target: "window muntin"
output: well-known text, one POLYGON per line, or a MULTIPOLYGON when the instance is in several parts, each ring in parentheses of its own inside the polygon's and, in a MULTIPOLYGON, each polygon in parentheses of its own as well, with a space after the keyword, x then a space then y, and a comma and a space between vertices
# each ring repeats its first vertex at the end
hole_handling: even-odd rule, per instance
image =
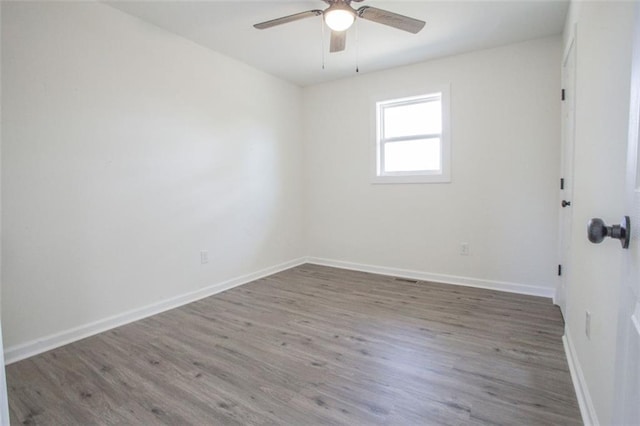
POLYGON ((448 90, 442 90, 424 95, 376 102, 376 163, 374 181, 382 183, 389 182, 449 182, 449 160, 450 150, 448 138, 448 90))

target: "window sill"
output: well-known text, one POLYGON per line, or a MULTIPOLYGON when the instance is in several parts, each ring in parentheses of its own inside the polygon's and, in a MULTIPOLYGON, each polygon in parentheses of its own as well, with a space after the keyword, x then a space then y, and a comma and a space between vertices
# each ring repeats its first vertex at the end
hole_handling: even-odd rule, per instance
POLYGON ((408 175, 404 176, 374 176, 371 180, 371 184, 419 184, 442 183, 450 183, 451 181, 450 176, 440 175, 408 175))

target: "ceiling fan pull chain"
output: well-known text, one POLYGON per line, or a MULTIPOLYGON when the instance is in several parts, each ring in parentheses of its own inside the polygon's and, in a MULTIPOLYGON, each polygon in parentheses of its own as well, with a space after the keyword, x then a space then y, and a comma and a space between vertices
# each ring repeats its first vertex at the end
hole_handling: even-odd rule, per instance
POLYGON ((324 44, 325 38, 324 19, 320 19, 321 25, 321 42, 322 62, 322 70, 326 69, 325 68, 325 42, 324 44))
POLYGON ((356 20, 355 25, 356 38, 355 42, 356 46, 356 73, 359 73, 359 24, 358 20, 356 20))

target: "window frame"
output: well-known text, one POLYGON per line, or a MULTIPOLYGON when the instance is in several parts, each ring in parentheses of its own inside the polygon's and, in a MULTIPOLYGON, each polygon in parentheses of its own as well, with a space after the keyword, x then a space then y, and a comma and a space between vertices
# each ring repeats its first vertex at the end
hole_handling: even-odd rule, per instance
POLYGON ((383 96, 378 96, 372 99, 373 143, 373 154, 372 183, 451 183, 451 149, 450 126, 450 93, 449 85, 447 84, 425 90, 415 91, 409 96, 405 93, 399 93, 383 96), (428 101, 439 95, 441 100, 442 112, 442 128, 440 134, 416 135, 383 139, 384 124, 380 118, 385 106, 390 106, 408 105, 428 101), (383 172, 382 167, 384 163, 384 145, 388 143, 425 139, 437 138, 440 137, 440 170, 399 171, 391 172, 383 172), (416 92, 421 93, 416 96, 416 92))

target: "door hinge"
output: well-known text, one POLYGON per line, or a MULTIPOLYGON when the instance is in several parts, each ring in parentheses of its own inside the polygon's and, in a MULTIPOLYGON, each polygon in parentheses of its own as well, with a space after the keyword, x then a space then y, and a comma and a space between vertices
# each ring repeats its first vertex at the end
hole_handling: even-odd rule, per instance
POLYGON ((559 264, 558 267, 558 276, 562 276, 562 265, 559 264))
POLYGON ((561 178, 560 181, 560 189, 563 190, 564 190, 564 178, 561 178))
POLYGON ((561 100, 564 101, 565 101, 565 89, 562 89, 561 92, 561 100))

